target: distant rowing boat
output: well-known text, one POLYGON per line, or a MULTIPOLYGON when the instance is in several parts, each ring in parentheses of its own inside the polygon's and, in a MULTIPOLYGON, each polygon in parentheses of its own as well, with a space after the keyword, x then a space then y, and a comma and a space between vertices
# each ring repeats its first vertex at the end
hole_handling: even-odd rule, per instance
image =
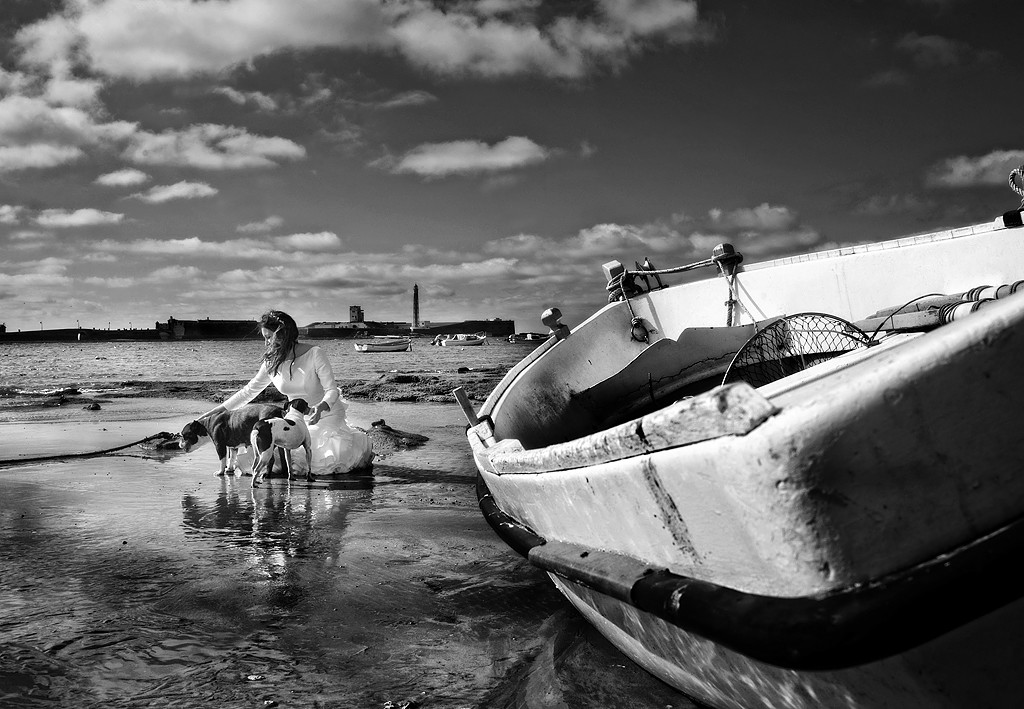
POLYGON ((527 332, 523 333, 515 333, 508 336, 508 340, 510 343, 531 342, 539 342, 546 339, 548 335, 532 332, 527 332))
POLYGON ((451 346, 477 346, 485 344, 487 338, 485 335, 467 334, 455 334, 450 335, 445 338, 439 338, 436 343, 446 347, 451 346))
POLYGON ((1018 419, 1024 396, 1024 205, 992 222, 749 265, 726 244, 710 258, 678 269, 626 271, 615 261, 605 264, 610 291, 621 296, 570 330, 555 308, 544 315, 553 335, 510 370, 477 413, 460 389, 455 392, 471 424, 467 434, 478 471, 478 495, 485 518, 507 543, 541 569, 588 620, 639 665, 706 705, 720 709, 766 706, 794 709, 909 707, 1015 707, 1024 693, 1019 667, 1024 661, 1024 591, 1011 572, 1024 552, 1024 440, 1018 419), (718 276, 666 288, 658 276, 706 267, 718 276))
POLYGON ((370 342, 358 343, 354 343, 354 347, 357 352, 394 352, 409 351, 412 347, 412 343, 410 338, 397 337, 391 336, 381 336, 370 342))

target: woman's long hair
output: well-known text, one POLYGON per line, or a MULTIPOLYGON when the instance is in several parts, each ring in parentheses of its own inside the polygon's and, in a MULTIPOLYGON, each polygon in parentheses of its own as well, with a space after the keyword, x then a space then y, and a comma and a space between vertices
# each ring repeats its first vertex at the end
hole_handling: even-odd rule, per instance
POLYGON ((266 344, 266 351, 263 357, 268 369, 273 375, 277 374, 282 363, 287 359, 294 361, 296 344, 298 340, 298 328, 293 318, 283 311, 277 310, 271 310, 261 315, 260 326, 275 333, 266 344))

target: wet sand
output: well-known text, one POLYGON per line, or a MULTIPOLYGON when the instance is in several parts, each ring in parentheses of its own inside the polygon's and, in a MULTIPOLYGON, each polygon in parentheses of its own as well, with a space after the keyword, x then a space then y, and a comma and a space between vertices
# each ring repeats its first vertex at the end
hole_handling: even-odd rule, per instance
MULTIPOLYGON (((550 707, 693 707, 686 699, 633 665, 592 630, 539 572, 506 547, 484 523, 475 501, 473 464, 465 445, 461 411, 452 404, 354 401, 348 420, 365 429, 376 419, 429 438, 422 446, 391 450, 378 459, 371 474, 340 476, 310 484, 274 480, 253 492, 249 477, 219 477, 212 445, 186 453, 133 447, 102 456, 0 466, 0 707, 378 707, 413 699, 425 707, 531 708, 550 707)), ((209 405, 209 401, 152 398, 110 400, 99 413, 69 408, 64 420, 0 422, 0 460, 104 449, 164 431, 175 431, 209 405)))

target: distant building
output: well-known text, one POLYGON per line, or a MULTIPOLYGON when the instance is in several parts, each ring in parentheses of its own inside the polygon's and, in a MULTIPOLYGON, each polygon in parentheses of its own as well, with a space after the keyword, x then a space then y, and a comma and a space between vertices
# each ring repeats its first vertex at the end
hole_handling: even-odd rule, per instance
POLYGON ((364 322, 364 315, 362 307, 357 305, 349 306, 349 323, 360 323, 364 322))

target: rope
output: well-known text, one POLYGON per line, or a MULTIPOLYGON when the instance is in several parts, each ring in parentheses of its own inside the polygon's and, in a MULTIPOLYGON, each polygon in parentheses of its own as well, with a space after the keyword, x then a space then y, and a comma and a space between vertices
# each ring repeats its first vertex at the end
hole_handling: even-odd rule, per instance
POLYGON ((1020 208, 1024 210, 1024 164, 1022 164, 1009 173, 1009 187, 1022 198, 1020 208), (1017 176, 1021 178, 1021 185, 1018 185, 1016 180, 1017 176))
MULTIPOLYGON (((626 270, 610 279, 605 289, 609 292, 608 302, 625 301, 631 320, 631 340, 645 343, 649 341, 649 333, 641 318, 637 317, 630 304, 630 298, 644 292, 634 281, 635 276, 641 276, 649 287, 648 277, 679 273, 715 265, 718 261, 713 258, 704 260, 681 266, 664 269, 643 269, 632 271, 626 270)), ((731 325, 733 300, 732 291, 732 283, 730 289, 729 312, 728 317, 731 325)))
POLYGON ((174 435, 166 432, 161 432, 133 442, 108 449, 96 451, 80 453, 69 453, 23 458, 0 460, 0 466, 11 466, 73 458, 78 458, 97 457, 147 442, 158 438, 166 440, 174 435))

